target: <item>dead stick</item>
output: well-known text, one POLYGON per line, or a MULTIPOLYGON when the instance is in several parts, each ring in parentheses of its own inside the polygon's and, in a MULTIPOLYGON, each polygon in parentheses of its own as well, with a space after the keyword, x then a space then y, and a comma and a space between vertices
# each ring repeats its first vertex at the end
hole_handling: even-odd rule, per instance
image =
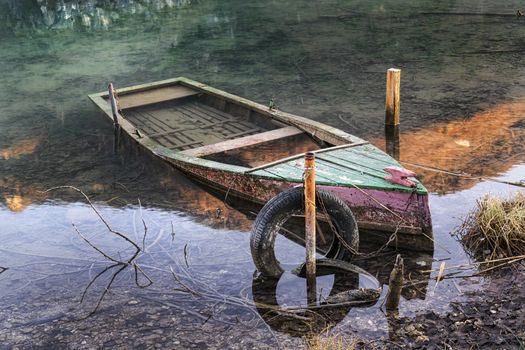
MULTIPOLYGON (((483 261, 479 262, 475 262, 468 264, 464 264, 447 267, 443 269, 445 270, 464 268, 472 268, 478 265, 488 264, 502 261, 515 260, 521 260, 525 259, 525 255, 516 255, 518 256, 513 256, 509 257, 483 261)), ((438 269, 430 269, 432 270, 427 270, 419 271, 422 273, 436 272, 440 270, 438 269)))
POLYGON ((185 244, 184 249, 184 257, 185 263, 187 268, 189 268, 189 266, 187 258, 187 248, 188 244, 185 244))
POLYGON ((144 288, 148 287, 153 284, 153 280, 146 274, 138 264, 134 263, 133 265, 135 274, 135 284, 140 288, 144 288), (146 284, 142 285, 139 283, 138 274, 139 272, 146 278, 147 282, 146 284))
POLYGON ((135 242, 130 239, 125 235, 117 231, 113 230, 109 224, 104 218, 98 210, 93 204, 87 195, 80 189, 73 186, 57 186, 44 191, 44 193, 50 192, 59 189, 72 189, 80 193, 86 200, 90 206, 99 218, 104 224, 108 230, 110 232, 120 237, 132 245, 133 245, 136 250, 135 254, 128 260, 129 264, 137 256, 141 249, 135 242))
POLYGON ((142 249, 145 250, 145 242, 147 234, 147 226, 144 220, 143 216, 141 202, 139 198, 138 200, 140 217, 143 224, 144 229, 144 233, 142 243, 142 249))
POLYGON ((120 269, 115 272, 109 282, 105 287, 103 292, 99 298, 95 307, 88 315, 86 318, 90 317, 91 316, 96 313, 96 312, 99 308, 104 298, 109 291, 116 278, 127 266, 128 265, 123 265, 120 269))
POLYGON ((389 291, 386 300, 386 311, 397 311, 399 305, 401 293, 402 288, 404 280, 403 273, 404 275, 404 265, 402 257, 398 253, 394 267, 390 275, 389 284, 389 291))
POLYGON ((102 255, 106 258, 116 263, 123 264, 125 264, 124 263, 113 258, 108 255, 98 248, 87 239, 79 230, 73 222, 72 225, 75 230, 78 234, 85 242, 102 255))
POLYGON ((114 88, 112 83, 111 82, 108 86, 108 90, 109 96, 112 112, 114 124, 114 154, 118 154, 120 131, 120 126, 118 120, 118 105, 115 97, 115 93, 114 88))
POLYGON ((125 264, 119 263, 115 263, 105 268, 100 272, 93 278, 92 278, 88 284, 85 288, 82 294, 80 299, 80 303, 84 303, 83 302, 88 291, 90 287, 94 284, 97 279, 103 275, 108 271, 115 267, 120 266, 125 264))

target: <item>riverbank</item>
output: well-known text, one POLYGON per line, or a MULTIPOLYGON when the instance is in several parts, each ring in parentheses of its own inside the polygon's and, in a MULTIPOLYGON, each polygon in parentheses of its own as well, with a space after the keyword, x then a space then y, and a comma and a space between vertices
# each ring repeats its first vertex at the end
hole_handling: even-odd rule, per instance
POLYGON ((487 278, 479 290, 467 293, 467 301, 450 303, 452 311, 442 315, 432 311, 420 313, 414 318, 400 318, 391 323, 392 328, 391 339, 383 344, 388 349, 404 348, 419 349, 523 349, 525 345, 525 296, 525 269, 521 266, 500 271, 493 276, 487 278))

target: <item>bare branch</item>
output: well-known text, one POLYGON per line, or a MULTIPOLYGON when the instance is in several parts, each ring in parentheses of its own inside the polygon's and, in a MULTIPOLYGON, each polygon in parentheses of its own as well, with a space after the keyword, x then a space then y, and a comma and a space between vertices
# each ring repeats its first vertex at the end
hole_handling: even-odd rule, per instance
POLYGON ((118 266, 122 265, 122 263, 118 262, 118 263, 108 266, 94 277, 89 283, 84 290, 84 291, 81 297, 80 303, 82 303, 88 290, 95 281, 106 272, 115 267, 118 266))
POLYGON ((87 317, 89 317, 95 313, 98 309, 100 307, 101 303, 105 296, 108 292, 116 278, 127 266, 128 265, 124 265, 115 273, 114 273, 110 281, 104 289, 104 291, 98 300, 98 301, 94 309, 89 313, 87 317))
POLYGON ((106 258, 116 263, 122 264, 123 262, 117 260, 111 257, 98 248, 94 245, 83 235, 82 234, 74 223, 71 224, 80 237, 94 249, 106 258))
POLYGON ((144 230, 144 232, 142 244, 142 250, 145 250, 145 242, 147 234, 147 226, 144 220, 143 216, 141 203, 140 199, 138 199, 139 207, 139 211, 141 220, 143 224, 144 230))
POLYGON ((133 264, 134 268, 135 276, 135 281, 136 285, 140 288, 145 288, 153 284, 153 282, 149 276, 140 268, 140 266, 135 263, 133 264), (143 285, 140 284, 138 278, 138 272, 139 272, 147 279, 147 283, 143 285))
POLYGON ((184 256, 186 267, 189 268, 189 266, 187 258, 187 248, 188 244, 185 244, 184 249, 184 256))
POLYGON ((57 186, 46 190, 45 193, 60 189, 71 189, 76 191, 82 195, 96 214, 104 224, 108 230, 110 232, 118 236, 129 243, 135 247, 136 251, 134 255, 128 260, 128 264, 135 259, 138 254, 141 250, 141 249, 135 242, 130 239, 124 234, 114 230, 111 227, 98 210, 93 204, 89 198, 83 191, 76 187, 72 186, 57 186))

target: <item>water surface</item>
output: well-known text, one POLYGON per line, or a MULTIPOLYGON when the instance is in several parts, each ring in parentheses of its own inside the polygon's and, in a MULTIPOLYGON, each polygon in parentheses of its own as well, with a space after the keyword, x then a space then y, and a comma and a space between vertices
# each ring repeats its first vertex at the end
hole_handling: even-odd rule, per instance
MULTIPOLYGON (((30 1, 0 1, 0 196, 0 265, 10 268, 0 275, 0 340, 1 344, 103 346, 145 346, 154 341, 169 347, 231 347, 304 345, 299 336, 313 332, 302 319, 278 320, 252 307, 254 296, 275 292, 280 306, 305 302, 304 280, 287 272, 276 286, 258 281, 249 251, 249 232, 253 217, 200 188, 182 175, 147 159, 129 154, 121 159, 112 155, 112 129, 100 112, 87 100, 87 94, 104 90, 109 80, 121 87, 183 75, 265 104, 272 98, 281 109, 330 124, 383 146, 384 83, 386 68, 402 68, 401 161, 518 182, 525 177, 524 124, 525 88, 522 51, 525 23, 513 16, 520 3, 488 1, 407 2, 379 1, 262 2, 224 1, 48 2, 47 8, 30 1), (72 222, 90 241, 120 260, 133 252, 127 243, 109 234, 82 197, 74 191, 45 189, 70 184, 85 191, 112 227, 126 234, 147 248, 137 262, 154 282, 149 288, 138 288, 132 267, 118 274, 96 314, 82 321, 94 308, 116 269, 112 267, 91 285, 82 304, 78 301, 91 280, 110 266, 109 261, 88 246, 75 231, 72 222), (202 296, 182 291, 170 268, 202 296), (219 302, 219 297, 237 298, 235 303, 219 302), (148 227, 145 240, 141 216, 148 227)), ((401 313, 409 316, 421 310, 446 311, 448 302, 483 284, 483 280, 445 281, 435 287, 435 271, 443 259, 453 266, 470 260, 451 233, 483 193, 506 194, 516 192, 516 188, 486 180, 461 179, 415 167, 432 193, 430 199, 436 242, 433 256, 404 253, 411 272, 424 282, 404 291, 401 313)), ((388 324, 378 305, 338 310, 336 329, 371 338, 388 337, 388 324)), ((384 252, 379 258, 357 262, 386 284, 396 253, 384 252)), ((319 293, 329 293, 336 277, 332 275, 319 279, 319 293)), ((139 286, 148 282, 139 274, 139 286)))

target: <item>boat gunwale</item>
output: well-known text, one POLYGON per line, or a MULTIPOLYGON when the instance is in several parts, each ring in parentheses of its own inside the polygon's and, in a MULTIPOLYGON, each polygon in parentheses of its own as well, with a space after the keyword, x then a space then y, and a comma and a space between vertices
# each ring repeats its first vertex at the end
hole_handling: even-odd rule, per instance
MULTIPOLYGON (((118 95, 125 95, 179 84, 222 99, 255 111, 278 121, 298 128, 314 137, 338 146, 358 144, 369 144, 365 140, 320 122, 285 112, 269 108, 256 102, 243 98, 184 77, 178 77, 170 79, 142 84, 116 89, 118 95)), ((218 162, 185 154, 181 151, 175 151, 161 145, 147 135, 141 135, 137 133, 137 127, 117 112, 117 120, 122 129, 137 142, 155 155, 160 157, 167 161, 173 160, 220 171, 238 173, 242 175, 266 178, 273 178, 276 176, 268 175, 263 171, 256 172, 258 167, 251 168, 218 162)), ((110 104, 105 100, 109 95, 108 91, 87 95, 113 122, 113 116, 110 104)), ((421 183, 415 188, 405 187, 407 188, 396 187, 388 188, 365 185, 361 185, 362 188, 379 189, 388 191, 409 192, 413 191, 420 195, 429 195, 426 189, 421 183)), ((350 187, 345 184, 316 180, 317 184, 344 187, 350 187)), ((297 179, 283 178, 283 181, 298 183, 297 179)), ((298 158, 303 154, 298 154, 291 156, 298 158)))

